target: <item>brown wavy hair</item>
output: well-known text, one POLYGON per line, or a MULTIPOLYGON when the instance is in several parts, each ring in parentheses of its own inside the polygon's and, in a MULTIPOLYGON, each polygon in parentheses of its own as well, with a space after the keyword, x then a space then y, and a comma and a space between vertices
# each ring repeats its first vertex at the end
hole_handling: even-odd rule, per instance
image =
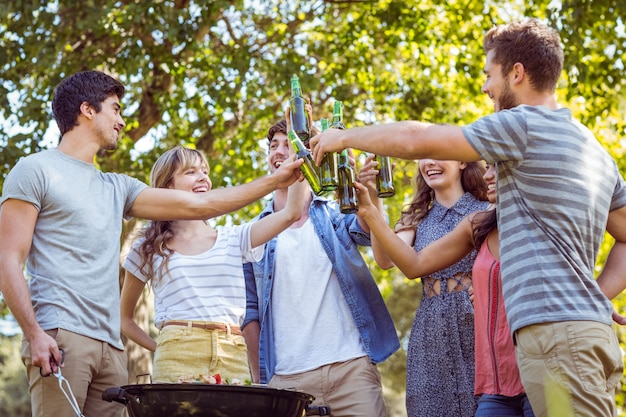
POLYGON ((492 231, 497 228, 497 213, 495 208, 493 208, 477 213, 472 220, 473 241, 474 247, 478 250, 489 234, 492 231))
POLYGON ((501 65, 502 74, 506 76, 517 62, 523 64, 525 71, 529 76, 530 82, 536 91, 555 91, 563 67, 564 55, 558 32, 535 19, 528 19, 494 27, 488 31, 483 40, 483 46, 486 53, 494 51, 493 62, 501 65))
MULTIPOLYGON (((420 169, 418 167, 415 181, 416 183, 416 192, 411 203, 409 203, 403 211, 400 218, 395 226, 395 231, 407 230, 415 228, 428 213, 434 204, 435 196, 434 190, 428 185, 423 177, 420 169)), ((461 182, 463 190, 470 193, 479 201, 487 201, 487 185, 483 178, 486 168, 482 162, 468 162, 461 174, 461 182)))
MULTIPOLYGON (((137 249, 142 259, 139 269, 149 280, 160 279, 168 270, 168 261, 173 252, 167 245, 174 235, 171 229, 172 221, 151 221, 142 232, 141 235, 144 239, 137 249), (158 270, 154 271, 154 258, 162 256, 163 260, 158 270)), ((208 168, 208 163, 203 153, 198 150, 177 145, 160 156, 153 166, 150 175, 150 185, 154 188, 169 188, 172 184, 174 175, 191 167, 199 161, 208 168)))

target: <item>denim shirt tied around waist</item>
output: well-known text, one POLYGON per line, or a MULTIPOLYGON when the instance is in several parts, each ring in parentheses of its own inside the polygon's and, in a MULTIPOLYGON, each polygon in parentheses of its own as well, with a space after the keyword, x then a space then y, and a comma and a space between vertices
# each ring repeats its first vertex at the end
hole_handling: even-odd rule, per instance
MULTIPOLYGON (((360 253, 357 246, 371 246, 370 235, 364 232, 354 214, 345 215, 340 212, 337 203, 315 196, 309 208, 309 215, 322 246, 331 262, 343 294, 360 335, 365 350, 374 364, 382 362, 399 349, 399 341, 394 324, 374 279, 360 253)), ((246 286, 246 315, 242 328, 252 321, 260 322, 259 355, 260 383, 268 383, 274 373, 276 362, 273 340, 271 301, 276 237, 266 244, 262 260, 255 263, 244 263, 244 271, 246 286)), ((273 201, 265 209, 259 216, 261 218, 273 212, 273 201)))

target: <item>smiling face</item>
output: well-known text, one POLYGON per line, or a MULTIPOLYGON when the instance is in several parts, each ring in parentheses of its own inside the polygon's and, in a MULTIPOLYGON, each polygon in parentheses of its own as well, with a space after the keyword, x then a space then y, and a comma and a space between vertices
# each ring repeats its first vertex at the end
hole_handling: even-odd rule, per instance
POLYGON ((496 171, 495 164, 487 164, 487 170, 483 176, 483 178, 487 184, 487 193, 488 201, 493 204, 496 203, 497 196, 496 177, 496 171))
POLYGON ((430 188, 436 191, 448 188, 460 183, 461 174, 466 165, 464 162, 454 161, 444 161, 429 159, 423 159, 419 161, 419 166, 420 172, 426 183, 430 188))
POLYGON ((98 139, 100 148, 106 150, 112 150, 116 149, 120 133, 126 125, 121 116, 121 107, 117 96, 113 95, 108 97, 105 101, 101 103, 101 110, 99 111, 85 103, 93 118, 93 127, 94 133, 98 139))
POLYGON ((173 176, 170 184, 168 188, 176 189, 198 193, 210 191, 212 183, 209 177, 209 170, 207 166, 200 158, 196 158, 196 160, 190 164, 188 164, 177 171, 173 176))
POLYGON ((495 50, 490 50, 487 54, 486 62, 484 71, 486 78, 481 90, 491 98, 494 104, 494 111, 499 112, 497 111, 514 108, 520 103, 511 89, 510 81, 508 77, 512 72, 506 75, 506 76, 502 74, 502 65, 494 62, 495 50))
POLYGON ((282 164, 290 155, 290 151, 289 140, 286 134, 282 132, 276 132, 270 141, 269 145, 268 162, 270 173, 272 173, 278 169, 282 164))
POLYGON ((203 153, 198 150, 181 146, 177 146, 163 153, 153 165, 150 176, 150 183, 153 188, 165 188, 178 189, 193 192, 205 192, 210 190, 212 186, 212 182, 208 176, 209 172, 208 163, 203 153))

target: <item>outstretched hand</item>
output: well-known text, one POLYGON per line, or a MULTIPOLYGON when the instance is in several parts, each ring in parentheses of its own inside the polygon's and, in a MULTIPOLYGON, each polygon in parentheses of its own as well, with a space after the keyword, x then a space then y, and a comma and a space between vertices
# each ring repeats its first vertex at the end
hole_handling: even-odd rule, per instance
POLYGON ((368 187, 359 182, 355 182, 354 185, 357 193, 357 197, 359 205, 358 215, 365 217, 373 211, 379 211, 372 201, 368 187))
POLYGON ((345 130, 330 128, 325 131, 314 136, 310 139, 309 144, 312 153, 315 160, 316 165, 320 166, 323 157, 325 153, 341 151, 346 147, 342 145, 341 138, 345 130))
POLYGON ((274 178, 277 183, 277 188, 285 188, 292 184, 296 181, 304 178, 300 170, 300 167, 304 161, 300 158, 296 159, 296 155, 292 154, 283 162, 279 168, 270 175, 274 178))
POLYGON ((376 177, 379 172, 377 168, 378 164, 375 154, 369 154, 365 160, 363 165, 357 175, 357 181, 362 184, 366 186, 370 192, 376 195, 376 177))

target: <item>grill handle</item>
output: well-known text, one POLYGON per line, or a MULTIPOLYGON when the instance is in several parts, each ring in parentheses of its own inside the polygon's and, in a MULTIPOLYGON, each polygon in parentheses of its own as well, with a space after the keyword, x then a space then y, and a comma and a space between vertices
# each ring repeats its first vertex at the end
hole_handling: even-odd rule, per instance
POLYGON ((133 396, 125 392, 127 391, 120 387, 113 387, 111 388, 107 388, 102 394, 102 399, 109 402, 114 401, 126 405, 130 399, 129 396, 133 396))

